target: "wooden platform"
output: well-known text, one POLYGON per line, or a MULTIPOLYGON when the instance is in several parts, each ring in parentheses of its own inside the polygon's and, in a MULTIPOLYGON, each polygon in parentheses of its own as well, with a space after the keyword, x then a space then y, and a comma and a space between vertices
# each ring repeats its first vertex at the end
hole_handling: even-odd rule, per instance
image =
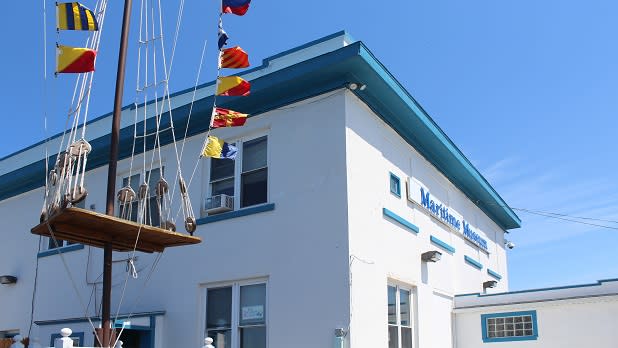
POLYGON ((49 220, 34 227, 30 232, 42 236, 51 237, 50 226, 56 238, 73 242, 102 248, 106 242, 111 242, 114 251, 133 251, 139 231, 139 239, 135 250, 148 253, 161 252, 167 247, 197 244, 201 242, 201 238, 146 225, 141 225, 134 222, 79 208, 70 207, 53 216, 49 220))

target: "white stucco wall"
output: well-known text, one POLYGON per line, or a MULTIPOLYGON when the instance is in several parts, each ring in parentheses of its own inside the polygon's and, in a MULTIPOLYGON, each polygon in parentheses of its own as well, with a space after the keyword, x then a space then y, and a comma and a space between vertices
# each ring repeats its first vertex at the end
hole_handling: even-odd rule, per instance
MULTIPOLYGON (((204 330, 204 288, 212 284, 256 278, 267 280, 267 325, 268 347, 288 347, 292 341, 295 347, 329 346, 333 343, 334 328, 347 327, 349 319, 349 299, 345 157, 345 100, 341 91, 323 96, 250 118, 242 128, 215 130, 212 134, 230 141, 239 137, 268 134, 268 201, 275 204, 275 210, 198 226, 195 234, 204 240, 200 245, 167 249, 147 285, 143 287, 156 256, 138 253, 137 267, 141 274, 137 280, 130 279, 119 313, 166 311, 158 327, 162 327, 157 347, 182 346, 202 346, 204 330)), ((6 315, 0 315, 0 330, 17 328, 24 332, 29 327, 29 308, 38 237, 31 235, 29 229, 38 222, 42 197, 41 191, 37 190, 0 202, 0 213, 4 218, 11 248, 3 248, 3 260, 11 260, 0 265, 0 273, 12 273, 21 278, 17 285, 0 288, 0 307, 6 315)), ((66 273, 60 255, 39 258, 39 275, 34 319, 38 321, 83 317, 84 313, 66 273)), ((94 315, 94 300, 100 306, 102 261, 102 250, 86 248, 64 254, 81 297, 86 304, 95 286, 97 295, 90 304, 88 315, 94 315)), ((98 212, 104 208, 107 167, 102 167, 88 173, 86 185, 89 191, 85 207, 94 204, 98 212)), ((190 190, 193 206, 199 216, 201 203, 206 195, 209 160, 201 160, 190 190)), ((124 262, 114 263, 112 314, 116 313, 126 275, 124 262)), ((188 180, 203 140, 201 135, 187 141, 183 170, 188 180)), ((162 153, 168 181, 173 183, 175 162, 171 146, 166 146, 162 153)), ((37 328, 37 333, 45 343, 61 324, 37 328)), ((117 188, 121 185, 120 178, 128 174, 129 160, 119 162, 117 188)), ((127 259, 128 253, 115 253, 114 260, 127 259)), ((92 344, 92 337, 87 334, 84 343, 92 344)), ((86 324, 69 324, 80 330, 86 324)), ((142 159, 137 159, 134 170, 138 170, 142 159)))
MULTIPOLYGON (((129 280, 122 305, 118 308, 124 282, 127 253, 115 253, 112 311, 121 313, 165 311, 157 320, 156 348, 171 346, 200 346, 204 335, 204 288, 239 280, 262 279, 267 280, 267 319, 268 347, 297 347, 332 346, 335 328, 350 330, 345 343, 354 347, 384 347, 387 343, 387 283, 398 284, 414 290, 414 347, 452 347, 451 319, 452 299, 455 294, 482 291, 481 283, 490 278, 486 271, 488 267, 504 276, 495 292, 507 290, 508 282, 502 231, 441 174, 349 91, 344 89, 250 118, 244 127, 215 130, 212 134, 229 141, 268 134, 268 202, 275 204, 275 210, 198 226, 196 235, 203 238, 203 244, 166 250, 151 277, 148 273, 157 256, 139 253, 137 265, 141 277, 129 280), (467 218, 489 243, 489 253, 485 253, 431 216, 419 206, 406 200, 405 179, 411 176, 424 184, 434 195, 467 218), (420 228, 416 235, 383 215, 383 208, 387 208, 420 228), (421 263, 420 254, 429 250, 440 250, 443 255, 439 263, 421 263), (389 192, 389 171, 401 178, 401 198, 389 192), (454 247, 456 253, 450 253, 429 242, 432 235, 454 247), (480 271, 463 262, 465 254, 484 264, 480 271)), ((21 278, 17 285, 0 288, 0 308, 9 308, 12 317, 0 316, 0 330, 17 328, 24 332, 29 324, 29 302, 32 295, 37 238, 28 231, 38 220, 42 198, 41 189, 0 202, 0 216, 8 216, 7 231, 14 234, 6 251, 15 262, 0 265, 21 278), (30 256, 30 260, 19 259, 21 254, 30 256)), ((83 317, 85 313, 66 273, 60 255, 39 258, 39 275, 34 319, 38 321, 83 317)), ((94 315, 101 295, 102 250, 87 247, 64 255, 84 305, 91 301, 87 314, 94 315)), ((100 167, 88 173, 86 185, 90 192, 85 205, 101 212, 104 208, 107 167, 100 167)), ((209 160, 201 160, 189 191, 197 215, 207 194, 209 160)), ((203 139, 201 135, 188 139, 182 169, 187 181, 193 171, 203 139)), ((171 145, 161 151, 168 181, 174 183, 175 155, 171 145)), ((36 333, 44 343, 62 324, 38 327, 36 333)), ((129 172, 129 160, 119 161, 117 189, 129 172)), ((88 325, 80 323, 70 325, 86 331, 88 325)), ((135 162, 133 171, 140 170, 140 155, 135 162)), ((93 344, 92 336, 85 335, 85 344, 93 344)))
POLYGON ((589 297, 575 299, 547 301, 512 305, 498 305, 479 308, 456 310, 455 330, 457 337, 455 348, 476 348, 484 346, 492 347, 497 346, 506 348, 525 347, 534 348, 538 347, 549 348, 584 347, 606 348, 615 347, 618 340, 618 332, 616 328, 618 324, 618 295, 609 296, 589 297), (482 337, 481 314, 527 311, 536 310, 538 330, 538 338, 534 340, 493 343, 484 343, 482 337))
POLYGON ((352 312, 350 339, 352 346, 387 347, 387 283, 398 284, 412 288, 416 294, 417 310, 415 324, 415 347, 451 347, 450 323, 453 295, 460 293, 482 291, 482 282, 491 279, 487 272, 488 267, 504 276, 495 291, 508 289, 508 280, 502 230, 414 149, 352 94, 348 92, 346 100, 346 141, 349 208, 349 231, 351 260, 352 294, 351 302, 352 312), (463 215, 488 242, 490 253, 485 253, 464 239, 462 235, 439 222, 420 206, 406 200, 405 182, 407 177, 412 177, 421 182, 433 195, 463 215), (384 207, 420 228, 420 233, 415 234, 382 214, 384 207), (421 263, 420 254, 430 250, 442 251, 442 260, 436 263, 421 263), (390 171, 401 179, 401 197, 391 194, 389 187, 390 171), (455 248, 455 253, 450 253, 430 243, 431 234, 455 248), (465 254, 484 264, 480 271, 464 262, 465 254))

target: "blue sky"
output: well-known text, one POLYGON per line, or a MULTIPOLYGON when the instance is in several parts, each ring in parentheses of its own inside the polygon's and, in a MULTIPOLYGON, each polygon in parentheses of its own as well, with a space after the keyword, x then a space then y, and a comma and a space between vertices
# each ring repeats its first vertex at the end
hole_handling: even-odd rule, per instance
MULTIPOLYGON (((367 46, 420 103, 512 207, 616 221, 618 217, 617 147, 618 129, 618 47, 616 43, 618 3, 611 0, 574 1, 570 0, 470 1, 448 0, 383 2, 355 0, 295 2, 276 0, 254 0, 245 17, 225 16, 225 26, 233 45, 241 45, 249 54, 254 66, 269 56, 343 29, 367 46)), ((45 138, 43 111, 48 113, 48 136, 63 130, 73 82, 67 75, 56 79, 49 75, 47 84, 43 84, 43 0, 37 1, 6 2, 0 25, 5 47, 0 59, 4 69, 2 86, 4 125, 0 131, 0 158, 45 138), (29 13, 28 26, 14 13, 29 13)), ((509 254, 510 286, 512 290, 579 283, 618 277, 618 223, 589 220, 584 221, 611 226, 607 229, 544 217, 516 210, 524 225, 506 237, 518 244, 509 254)), ((173 92, 193 86, 204 38, 209 41, 201 82, 214 80, 217 0, 187 0, 170 85, 173 92)), ((89 115, 95 117, 111 111, 122 2, 110 1, 99 56, 89 115)), ((56 34, 54 1, 46 1, 48 24, 48 71, 53 71, 56 34)), ((169 50, 179 2, 164 0, 164 19, 169 50)), ((128 72, 125 105, 134 99, 135 75, 128 72)), ((62 43, 78 44, 84 33, 60 33, 62 43)), ((131 51, 128 62, 130 68, 136 64, 135 52, 131 51)), ((138 20, 134 16, 132 37, 134 43, 138 20)), ((95 0, 83 0, 86 5, 93 6, 95 0)), ((133 0, 136 11, 140 1, 133 0)))

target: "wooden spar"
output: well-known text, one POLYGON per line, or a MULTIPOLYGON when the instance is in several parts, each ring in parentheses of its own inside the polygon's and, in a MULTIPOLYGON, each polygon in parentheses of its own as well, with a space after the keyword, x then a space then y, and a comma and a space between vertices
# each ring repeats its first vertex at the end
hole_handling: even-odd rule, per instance
MULTIPOLYGON (((114 106, 112 124, 110 150, 110 156, 108 170, 107 194, 106 201, 106 214, 110 216, 114 216, 114 207, 117 165, 118 155, 119 135, 121 116, 127 49, 132 4, 132 0, 124 0, 124 6, 123 19, 120 43, 115 91, 114 106)), ((112 277, 112 242, 106 242, 104 245, 104 267, 102 303, 102 347, 111 347, 112 331, 110 319, 112 277)))

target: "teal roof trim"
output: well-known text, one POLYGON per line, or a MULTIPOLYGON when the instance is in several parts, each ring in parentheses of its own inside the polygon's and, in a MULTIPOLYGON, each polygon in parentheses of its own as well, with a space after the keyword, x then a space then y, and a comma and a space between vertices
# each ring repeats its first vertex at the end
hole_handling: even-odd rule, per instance
MULTIPOLYGON (((221 106, 256 115, 346 86, 350 82, 362 83, 368 86, 364 91, 356 90, 355 94, 442 173, 472 201, 503 229, 519 228, 522 222, 492 187, 414 99, 361 42, 356 42, 341 48, 251 80, 252 92, 249 97, 230 97, 219 103, 221 106)), ((45 161, 41 160, 0 176, 0 200, 43 186, 45 161)), ((212 99, 212 95, 195 102, 191 122, 187 136, 194 136, 207 130, 212 99)), ((110 140, 108 135, 95 139, 88 139, 93 148, 88 161, 89 170, 107 164, 110 140)), ((176 131, 176 139, 183 139, 189 106, 185 105, 174 109, 174 124, 176 131)), ((133 130, 131 126, 121 130, 119 159, 128 158, 131 154, 133 130)), ((347 40, 352 40, 345 32, 340 32, 288 51, 290 53, 339 36, 347 40)), ((269 61, 286 54, 282 53, 263 60, 263 65, 250 71, 265 69, 269 61)), ((166 132, 160 140, 163 145, 170 144, 172 140, 171 132, 166 132)), ((154 121, 150 120, 146 125, 147 131, 155 131, 154 121)), ((185 93, 190 90, 173 93, 172 97, 185 93)), ((169 127, 169 121, 162 124, 161 128, 169 127)), ((48 159, 54 164, 55 155, 48 159)), ((143 148, 141 144, 136 144, 137 149, 143 148)), ((200 87, 213 85, 214 81, 200 87)), ((11 155, 2 160, 10 159, 11 155)))

